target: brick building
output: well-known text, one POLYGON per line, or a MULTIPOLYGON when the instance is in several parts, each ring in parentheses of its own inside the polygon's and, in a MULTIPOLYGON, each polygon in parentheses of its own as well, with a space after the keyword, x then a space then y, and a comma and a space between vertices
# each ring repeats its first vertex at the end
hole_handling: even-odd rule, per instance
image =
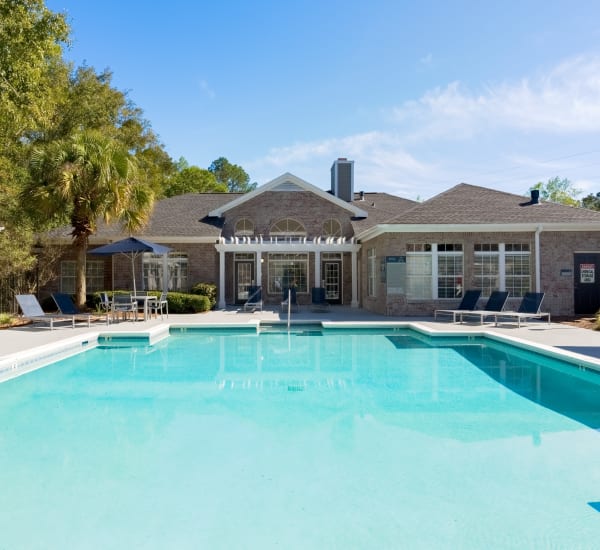
MULTIPOLYGON (((294 284, 300 304, 310 304, 313 288, 324 288, 329 303, 349 305, 391 315, 430 315, 434 309, 451 307, 458 302, 465 288, 481 288, 483 301, 494 288, 510 291, 509 308, 528 290, 545 292, 544 310, 559 315, 596 312, 600 307, 600 212, 540 201, 535 193, 525 197, 462 183, 422 203, 382 193, 355 192, 352 160, 337 159, 331 169, 331 189, 325 192, 289 172, 247 194, 187 194, 158 201, 148 225, 139 236, 174 249, 167 259, 146 254, 138 258, 138 288, 162 289, 167 281, 168 289, 185 291, 198 282, 216 283, 219 290, 219 308, 246 302, 249 286, 261 286, 265 303, 280 304, 284 290, 294 284)), ((88 255, 88 291, 131 287, 130 267, 125 257, 101 258, 88 255)), ((74 261, 66 256, 61 265, 61 275, 46 290, 74 291, 74 261)), ((101 225, 90 241, 90 248, 125 237, 118 227, 101 225)), ((67 243, 68 229, 58 236, 60 242, 67 243)))

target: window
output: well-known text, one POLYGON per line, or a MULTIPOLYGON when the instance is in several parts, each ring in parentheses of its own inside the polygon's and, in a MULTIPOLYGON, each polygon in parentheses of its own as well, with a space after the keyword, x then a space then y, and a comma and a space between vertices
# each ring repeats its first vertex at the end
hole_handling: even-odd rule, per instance
POLYGON ((432 299, 432 245, 428 243, 407 244, 406 289, 407 299, 432 299))
MULTIPOLYGON (((179 291, 184 291, 188 289, 188 259, 187 254, 181 253, 170 253, 167 258, 168 278, 168 290, 179 291)), ((148 290, 160 290, 164 289, 163 280, 164 267, 163 260, 163 256, 149 253, 143 254, 143 267, 144 287, 148 290)))
POLYGON ((324 222, 322 229, 322 234, 327 237, 342 237, 342 229, 341 225, 339 221, 335 219, 329 219, 324 222))
POLYGON ((235 227, 235 231, 234 229, 235 236, 254 236, 254 224, 251 220, 246 218, 242 218, 236 222, 235 227))
POLYGON ((376 255, 376 250, 377 249, 373 248, 368 249, 367 257, 368 261, 367 266, 368 296, 372 297, 376 297, 376 278, 377 274, 376 255))
POLYGON ((286 218, 278 221, 271 227, 270 234, 274 236, 303 237, 306 236, 306 231, 303 225, 299 222, 295 220, 286 218))
POLYGON ((285 289, 291 286, 295 286, 298 293, 308 293, 308 254, 269 254, 268 259, 268 289, 269 293, 276 294, 282 293, 285 289))
POLYGON ((445 298, 452 298, 462 296, 463 290, 463 245, 458 243, 408 243, 407 248, 407 265, 406 269, 407 275, 407 297, 414 300, 445 298))
POLYGON ((438 254, 437 261, 437 271, 438 275, 437 280, 438 298, 448 298, 461 297, 463 293, 463 257, 462 244, 437 244, 437 250, 438 254))
POLYGON ((529 244, 505 244, 505 290, 509 291, 511 297, 521 297, 530 290, 531 286, 530 253, 529 244))
MULTIPOLYGON (((100 291, 104 289, 104 260, 86 260, 86 292, 88 293, 100 291)), ((61 292, 68 294, 75 294, 76 276, 76 261, 61 261, 61 275, 60 284, 61 292)))
POLYGON ((474 280, 476 288, 481 288, 483 296, 489 296, 493 290, 508 290, 511 296, 517 297, 522 296, 531 289, 530 245, 526 243, 511 244, 499 243, 491 243, 489 244, 474 244, 474 280))
POLYGON ((483 296, 489 297, 493 291, 500 289, 500 262, 499 245, 496 243, 487 243, 483 244, 474 244, 474 284, 476 288, 481 289, 483 296))

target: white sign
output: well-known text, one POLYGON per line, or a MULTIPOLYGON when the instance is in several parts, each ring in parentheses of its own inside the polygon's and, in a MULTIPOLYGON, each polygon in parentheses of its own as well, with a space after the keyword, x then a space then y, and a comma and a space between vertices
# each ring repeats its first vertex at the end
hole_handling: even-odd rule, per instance
POLYGON ((580 283, 595 283, 595 264, 580 264, 580 283))

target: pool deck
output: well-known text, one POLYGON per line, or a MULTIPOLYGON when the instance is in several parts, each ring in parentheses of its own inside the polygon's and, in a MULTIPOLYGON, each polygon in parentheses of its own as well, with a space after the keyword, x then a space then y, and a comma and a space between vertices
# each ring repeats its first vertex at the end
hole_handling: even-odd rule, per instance
MULTIPOLYGON (((529 348, 538 349, 547 354, 561 356, 572 362, 578 362, 600 370, 600 332, 575 327, 568 325, 543 321, 532 321, 519 327, 511 322, 502 323, 496 328, 493 323, 453 323, 446 319, 435 321, 430 317, 401 317, 377 315, 361 309, 333 305, 328 312, 313 312, 307 307, 301 307, 299 311, 291 314, 291 323, 315 322, 340 323, 346 326, 368 325, 377 326, 399 323, 409 323, 419 330, 434 335, 484 335, 529 348)), ((37 352, 43 353, 49 349, 71 342, 80 343, 106 333, 133 333, 137 334, 165 332, 169 326, 255 326, 260 322, 287 323, 287 315, 276 309, 266 309, 262 311, 244 312, 233 308, 198 314, 172 314, 168 317, 136 322, 126 321, 106 325, 104 321, 94 321, 89 329, 84 323, 73 328, 69 325, 56 324, 54 330, 50 330, 47 322, 0 330, 0 363, 37 352)))

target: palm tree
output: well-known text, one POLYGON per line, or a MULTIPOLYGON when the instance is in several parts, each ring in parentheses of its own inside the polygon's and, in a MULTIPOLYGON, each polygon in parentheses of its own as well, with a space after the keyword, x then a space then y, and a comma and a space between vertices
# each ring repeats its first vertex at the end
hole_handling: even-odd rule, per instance
POLYGON ((98 219, 104 218, 107 223, 117 220, 130 233, 139 229, 145 224, 151 211, 154 198, 151 189, 138 180, 135 159, 129 155, 121 143, 95 130, 85 130, 62 140, 55 141, 43 146, 34 148, 31 157, 32 178, 31 185, 26 191, 27 202, 47 218, 69 218, 72 229, 71 233, 76 256, 76 303, 81 307, 86 303, 86 258, 89 236, 95 232, 98 219))

